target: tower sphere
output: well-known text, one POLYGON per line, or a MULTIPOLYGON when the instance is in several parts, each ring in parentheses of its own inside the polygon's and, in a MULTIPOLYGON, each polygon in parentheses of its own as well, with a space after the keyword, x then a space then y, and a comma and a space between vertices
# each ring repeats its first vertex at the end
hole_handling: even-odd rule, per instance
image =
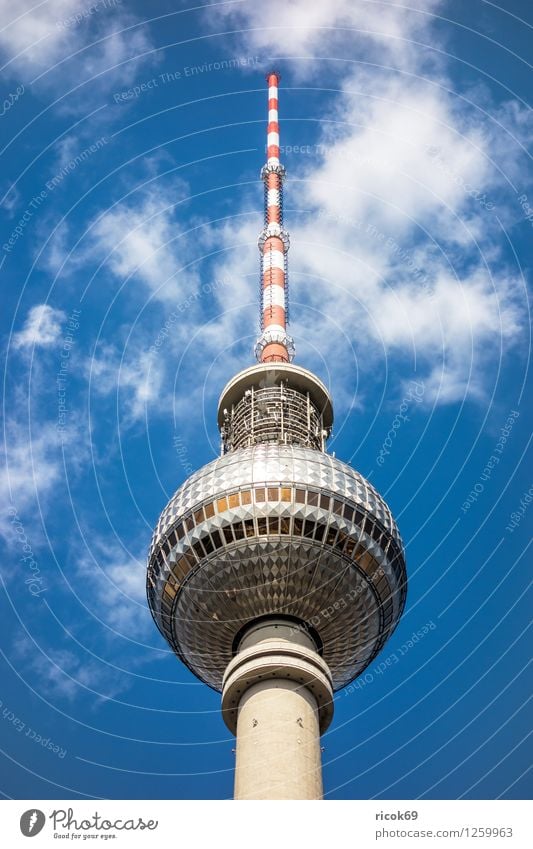
POLYGON ((290 364, 262 364, 243 371, 226 386, 219 403, 219 421, 223 437, 223 455, 190 476, 169 501, 156 526, 149 555, 148 596, 153 618, 175 652, 202 681, 221 691, 224 673, 247 626, 261 617, 282 616, 310 630, 330 671, 334 690, 342 687, 361 673, 380 650, 400 618, 405 601, 406 579, 402 541, 388 506, 370 483, 350 466, 320 449, 332 425, 331 397, 322 383, 308 371, 290 364))

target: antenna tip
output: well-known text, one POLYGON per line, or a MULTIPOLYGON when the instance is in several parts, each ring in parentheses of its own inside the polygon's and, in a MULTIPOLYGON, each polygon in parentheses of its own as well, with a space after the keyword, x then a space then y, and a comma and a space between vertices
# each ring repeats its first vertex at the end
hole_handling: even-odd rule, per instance
POLYGON ((281 75, 278 71, 274 70, 271 70, 271 71, 267 73, 265 77, 266 81, 270 83, 273 77, 275 78, 275 82, 278 83, 281 79, 281 75))

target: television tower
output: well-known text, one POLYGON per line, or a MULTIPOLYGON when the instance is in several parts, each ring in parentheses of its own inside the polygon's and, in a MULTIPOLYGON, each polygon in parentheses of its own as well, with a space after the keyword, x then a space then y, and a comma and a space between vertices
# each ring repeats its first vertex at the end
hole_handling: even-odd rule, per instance
POLYGON ((222 446, 220 456, 189 477, 173 496, 157 522, 149 553, 147 590, 150 609, 157 625, 177 655, 199 679, 222 693, 223 719, 236 738, 235 799, 319 799, 323 796, 320 739, 333 718, 333 694, 358 676, 375 658, 398 623, 404 607, 407 584, 402 540, 387 504, 363 476, 325 450, 333 421, 332 401, 325 385, 311 372, 293 364, 294 345, 287 331, 287 257, 290 239, 283 226, 283 185, 285 170, 279 159, 278 73, 268 74, 268 154, 261 175, 265 188, 265 222, 258 241, 261 259, 261 334, 256 345, 257 364, 239 372, 223 389, 217 409, 222 446))

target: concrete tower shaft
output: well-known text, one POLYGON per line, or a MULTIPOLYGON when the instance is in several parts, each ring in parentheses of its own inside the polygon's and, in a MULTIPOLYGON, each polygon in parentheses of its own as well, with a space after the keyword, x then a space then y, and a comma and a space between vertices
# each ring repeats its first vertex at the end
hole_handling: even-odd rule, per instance
POLYGON ((235 799, 319 799, 323 796, 321 766, 320 736, 328 727, 333 717, 331 676, 327 665, 318 653, 318 647, 310 633, 295 622, 271 617, 253 624, 245 632, 225 673, 222 700, 223 715, 226 723, 237 738, 235 778, 235 799))

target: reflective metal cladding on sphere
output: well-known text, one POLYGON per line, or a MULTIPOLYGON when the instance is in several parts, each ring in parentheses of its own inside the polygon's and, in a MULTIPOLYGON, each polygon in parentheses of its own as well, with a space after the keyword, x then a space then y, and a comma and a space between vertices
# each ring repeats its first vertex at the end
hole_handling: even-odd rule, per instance
POLYGON ((220 690, 224 671, 231 658, 236 636, 249 621, 268 614, 286 614, 304 622, 319 635, 336 690, 354 678, 371 662, 398 622, 405 601, 405 568, 401 538, 388 507, 373 487, 355 469, 323 452, 298 446, 260 445, 231 452, 200 469, 180 487, 161 515, 151 546, 149 596, 154 619, 176 652, 201 679, 220 690))

